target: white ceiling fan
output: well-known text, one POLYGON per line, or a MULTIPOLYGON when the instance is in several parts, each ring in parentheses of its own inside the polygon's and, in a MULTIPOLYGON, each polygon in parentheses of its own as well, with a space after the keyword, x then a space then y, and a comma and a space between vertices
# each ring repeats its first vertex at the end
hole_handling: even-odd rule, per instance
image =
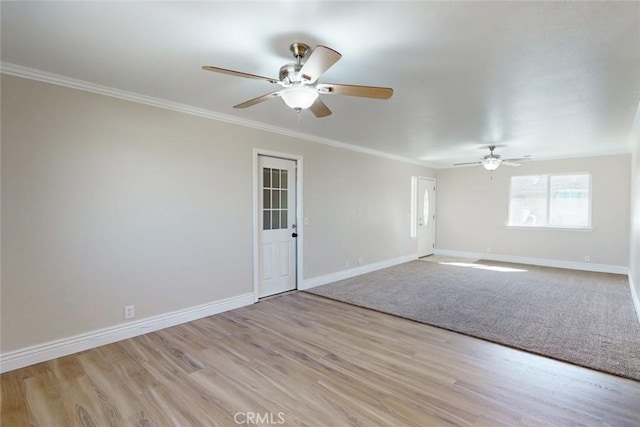
POLYGON ((341 54, 330 48, 320 45, 316 46, 304 62, 302 61, 310 50, 309 46, 303 43, 294 43, 290 46, 290 50, 296 59, 295 63, 286 64, 280 68, 279 79, 272 78, 211 66, 203 66, 202 69, 215 72, 253 79, 263 80, 273 84, 281 85, 282 89, 252 99, 234 106, 234 108, 246 108, 273 98, 281 97, 289 107, 299 112, 303 109, 309 109, 317 118, 326 117, 332 113, 319 97, 320 94, 333 94, 380 99, 389 99, 393 93, 393 89, 385 87, 362 86, 326 83, 318 83, 318 78, 341 58, 341 54))
POLYGON ((473 162, 461 163, 453 164, 453 166, 470 166, 481 165, 487 170, 493 171, 497 169, 501 165, 511 166, 515 167, 520 166, 520 162, 528 161, 532 160, 530 156, 526 156, 521 158, 503 159, 498 155, 494 153, 496 146, 488 146, 489 151, 490 149, 490 154, 483 157, 481 161, 477 162, 473 162))

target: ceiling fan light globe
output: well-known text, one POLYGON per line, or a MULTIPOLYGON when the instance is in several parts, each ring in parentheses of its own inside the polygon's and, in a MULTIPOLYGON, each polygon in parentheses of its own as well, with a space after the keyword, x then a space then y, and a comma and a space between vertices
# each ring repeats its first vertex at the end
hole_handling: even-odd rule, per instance
POLYGON ((308 109, 315 101, 319 95, 317 91, 307 86, 293 86, 282 90, 280 95, 286 104, 288 106, 293 109, 308 109))
POLYGON ((496 170, 499 166, 501 162, 501 160, 496 158, 489 158, 482 162, 483 167, 487 170, 491 171, 496 170))

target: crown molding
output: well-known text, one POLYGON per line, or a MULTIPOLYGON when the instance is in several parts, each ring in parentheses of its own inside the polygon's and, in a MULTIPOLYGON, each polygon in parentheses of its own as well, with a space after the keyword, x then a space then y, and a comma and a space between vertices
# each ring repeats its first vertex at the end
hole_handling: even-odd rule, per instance
POLYGON ((343 149, 406 163, 414 164, 426 167, 431 167, 425 162, 343 142, 300 132, 255 121, 245 119, 163 99, 148 96, 64 76, 7 62, 0 62, 0 73, 85 91, 170 110, 256 129, 343 149))

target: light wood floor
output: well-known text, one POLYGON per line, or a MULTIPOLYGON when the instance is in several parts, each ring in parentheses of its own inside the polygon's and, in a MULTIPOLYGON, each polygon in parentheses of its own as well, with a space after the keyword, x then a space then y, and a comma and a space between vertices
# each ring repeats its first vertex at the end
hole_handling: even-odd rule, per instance
POLYGON ((550 426, 585 425, 640 426, 640 383, 559 362, 425 325, 303 293, 294 293, 233 311, 15 371, 2 374, 1 426, 152 426, 235 426, 237 422, 263 421, 257 424, 316 426, 360 425, 365 426, 550 426))

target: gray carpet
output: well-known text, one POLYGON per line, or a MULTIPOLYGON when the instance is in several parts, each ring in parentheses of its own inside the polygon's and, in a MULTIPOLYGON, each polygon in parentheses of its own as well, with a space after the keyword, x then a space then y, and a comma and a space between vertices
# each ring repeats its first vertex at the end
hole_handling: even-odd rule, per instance
POLYGON ((414 320, 568 362, 640 381, 640 326, 633 307, 627 277, 622 275, 589 272, 486 261, 471 263, 440 263, 418 260, 311 289, 307 292, 414 320))

